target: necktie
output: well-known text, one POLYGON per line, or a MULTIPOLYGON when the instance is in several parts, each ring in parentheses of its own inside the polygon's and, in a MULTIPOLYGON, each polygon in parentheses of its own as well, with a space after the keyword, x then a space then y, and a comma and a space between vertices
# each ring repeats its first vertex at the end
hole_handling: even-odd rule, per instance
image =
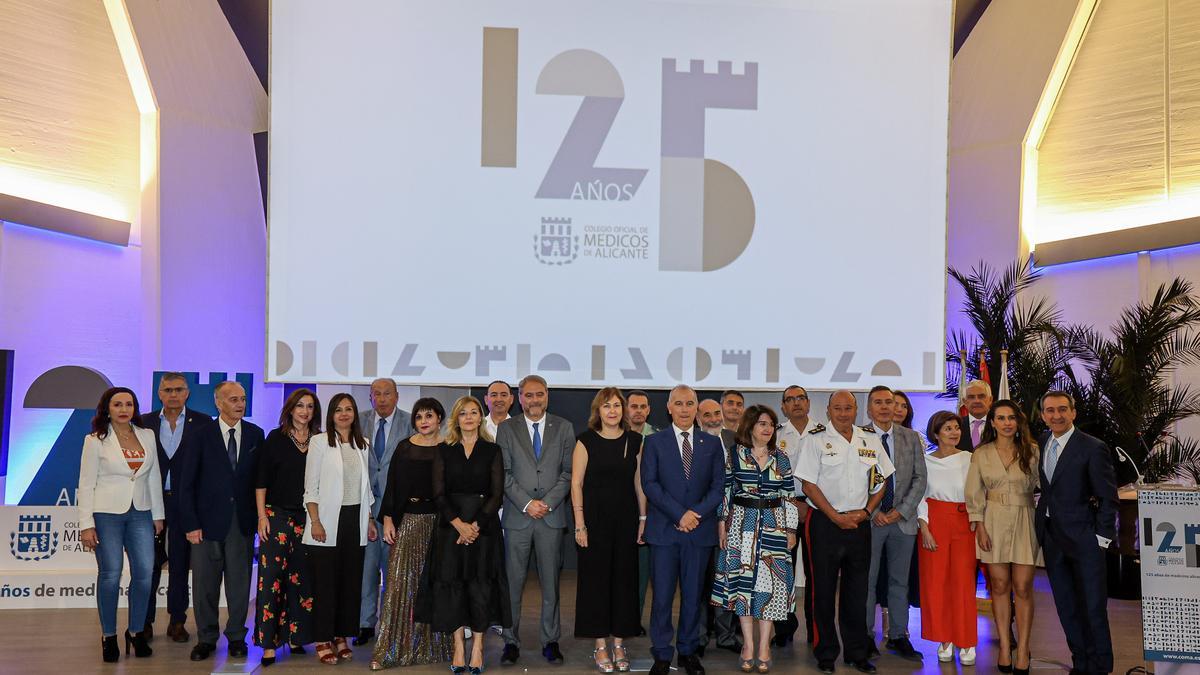
POLYGON ((980 442, 981 434, 981 428, 985 420, 972 420, 971 425, 971 435, 973 447, 978 446, 980 442))
POLYGON ((377 427, 377 432, 375 437, 374 452, 376 459, 381 463, 386 442, 386 436, 385 427, 387 420, 380 417, 377 427))
MULTIPOLYGON (((885 513, 890 512, 894 507, 894 472, 886 480, 883 497, 880 506, 881 511, 885 513)), ((883 447, 889 458, 892 458, 888 437, 889 433, 883 433, 881 438, 883 447)))
POLYGON ((229 437, 227 447, 228 457, 232 468, 236 469, 238 456, 237 447, 235 436, 236 429, 230 429, 228 433, 229 437))
POLYGON ((1046 453, 1044 469, 1048 480, 1053 482, 1053 476, 1059 453, 1059 444, 1058 440, 1052 438, 1046 453))
POLYGON ((689 437, 689 432, 681 432, 682 438, 682 449, 681 458, 684 470, 685 478, 690 480, 692 465, 692 446, 689 437))
POLYGON ((542 447, 542 438, 539 429, 540 422, 533 422, 533 436, 532 441, 535 457, 536 459, 540 459, 542 447))

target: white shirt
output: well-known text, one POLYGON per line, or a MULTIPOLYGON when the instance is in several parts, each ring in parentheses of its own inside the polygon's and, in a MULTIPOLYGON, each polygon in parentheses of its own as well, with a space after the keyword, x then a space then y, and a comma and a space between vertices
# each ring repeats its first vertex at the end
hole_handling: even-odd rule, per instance
POLYGON ((972 453, 960 451, 946 458, 939 458, 930 453, 925 456, 927 471, 926 493, 918 505, 917 518, 929 523, 927 499, 956 503, 965 503, 965 491, 966 479, 972 457, 972 453))
POLYGON ((986 417, 982 418, 976 418, 968 413, 967 418, 967 427, 966 432, 970 438, 972 436, 972 432, 976 423, 980 423, 980 438, 982 438, 983 431, 986 426, 986 417))
POLYGON ((803 495, 801 480, 795 473, 800 456, 804 436, 817 427, 818 424, 810 415, 804 429, 798 431, 792 421, 787 419, 777 431, 776 440, 778 447, 786 453, 793 471, 794 488, 796 496, 803 495))
MULTIPOLYGON (((883 449, 878 435, 855 425, 849 442, 831 425, 821 432, 806 434, 794 474, 802 480, 815 483, 835 510, 842 513, 865 508, 869 497, 884 488, 886 480, 896 469, 883 449), (877 469, 877 473, 872 478, 872 472, 877 469)), ((817 508, 810 498, 809 505, 817 508)))
MULTIPOLYGON (((494 422, 490 414, 485 417, 485 426, 494 441, 498 431, 498 423, 494 422)), ((503 421, 511 418, 507 413, 503 421)))
POLYGON ((694 451, 696 442, 694 428, 686 430, 681 429, 672 423, 672 428, 675 434, 677 442, 677 447, 682 461, 683 455, 683 433, 688 433, 689 444, 691 445, 694 451))
POLYGON ((534 434, 534 423, 538 424, 538 434, 544 443, 545 439, 547 415, 544 414, 540 419, 535 421, 530 419, 528 416, 522 416, 526 424, 530 440, 532 445, 534 434))
POLYGON ((219 416, 218 420, 222 438, 223 445, 226 449, 228 446, 229 432, 232 428, 234 432, 234 437, 237 448, 237 457, 240 461, 240 456, 242 452, 242 425, 240 420, 232 427, 227 424, 223 418, 219 416))
MULTIPOLYGON (((1042 455, 1044 461, 1051 444, 1057 442, 1057 454, 1055 464, 1055 470, 1057 466, 1061 462, 1065 448, 1075 430, 1073 424, 1069 429, 1060 436, 1056 437, 1052 434, 1047 442, 1047 446, 1042 455)), ((1048 479, 1053 483, 1053 475, 1047 475, 1048 479)))
POLYGON ((370 436, 366 439, 369 443, 374 444, 376 436, 378 433, 379 425, 381 421, 385 423, 384 429, 385 437, 385 445, 387 436, 391 434, 392 425, 398 408, 394 408, 392 414, 385 418, 380 417, 376 410, 376 420, 375 427, 370 430, 370 436))

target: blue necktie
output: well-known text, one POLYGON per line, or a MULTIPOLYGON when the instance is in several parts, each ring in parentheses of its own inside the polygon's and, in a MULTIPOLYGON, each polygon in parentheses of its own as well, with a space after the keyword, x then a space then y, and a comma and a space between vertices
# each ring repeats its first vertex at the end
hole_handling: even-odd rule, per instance
MULTIPOLYGON (((880 505, 880 511, 884 513, 890 512, 894 507, 894 471, 886 480, 883 496, 880 505)), ((883 433, 881 439, 883 447, 889 458, 889 460, 892 456, 888 439, 889 433, 883 433)))
POLYGON ((1059 443, 1057 439, 1052 438, 1047 450, 1044 469, 1048 480, 1052 482, 1055 468, 1058 459, 1059 449, 1059 443))
POLYGON ((374 453, 378 461, 382 462, 383 453, 386 442, 386 438, 385 427, 387 420, 379 417, 375 439, 374 449, 374 453))
POLYGON ((228 433, 229 434, 229 438, 227 446, 228 457, 232 467, 236 470, 237 462, 237 443, 235 437, 236 429, 230 429, 228 433))
POLYGON ((540 459, 542 444, 542 438, 539 429, 539 422, 533 422, 533 436, 532 441, 535 457, 535 458, 540 459))

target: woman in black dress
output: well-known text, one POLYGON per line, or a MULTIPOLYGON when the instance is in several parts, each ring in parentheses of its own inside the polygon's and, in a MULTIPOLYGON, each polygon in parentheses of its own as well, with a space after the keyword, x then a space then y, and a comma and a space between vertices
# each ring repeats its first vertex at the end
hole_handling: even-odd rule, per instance
POLYGON ((450 635, 433 631, 429 625, 412 621, 412 613, 420 579, 437 523, 437 511, 433 502, 432 465, 441 441, 441 426, 445 416, 444 408, 437 399, 426 397, 417 400, 411 409, 412 423, 416 433, 398 444, 391 462, 379 513, 384 541, 391 546, 387 569, 386 588, 380 612, 379 633, 370 666, 372 670, 401 666, 420 665, 445 661, 451 658, 452 641, 450 635))
POLYGON ((280 413, 279 426, 268 434, 261 448, 257 467, 256 493, 259 545, 257 600, 254 641, 263 651, 261 662, 265 668, 275 662, 275 651, 287 643, 293 653, 304 653, 303 645, 311 641, 313 601, 305 548, 301 544, 305 521, 303 499, 306 456, 310 438, 320 433, 320 404, 314 392, 303 388, 295 391, 289 396, 280 413))
POLYGON ((641 434, 630 430, 624 416, 625 399, 618 388, 608 387, 599 391, 592 401, 587 431, 579 436, 573 453, 571 489, 578 556, 578 573, 575 636, 595 639, 594 662, 602 673, 627 672, 630 666, 623 640, 637 635, 640 627, 638 599, 638 548, 645 522, 646 500, 641 490, 640 467, 641 434), (613 641, 611 659, 607 643, 609 636, 613 641))
POLYGON ((490 625, 510 627, 512 622, 503 555, 503 545, 498 512, 503 496, 504 471, 501 448, 491 440, 483 426, 483 407, 475 398, 468 396, 457 400, 448 419, 446 441, 439 447, 432 466, 433 498, 439 513, 439 520, 423 575, 414 620, 432 625, 433 630, 453 634, 454 643, 451 670, 455 674, 469 671, 474 675, 482 673, 484 637, 490 625), (471 628, 474 636, 469 661, 465 656, 464 627, 471 628))

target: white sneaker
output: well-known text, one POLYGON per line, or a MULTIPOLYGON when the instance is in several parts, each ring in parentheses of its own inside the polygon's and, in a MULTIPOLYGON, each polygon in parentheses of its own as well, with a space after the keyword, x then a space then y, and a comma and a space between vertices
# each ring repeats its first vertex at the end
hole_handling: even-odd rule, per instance
POLYGON ((961 665, 966 666, 974 665, 976 660, 975 647, 969 647, 967 648, 961 648, 959 652, 959 658, 961 665))
POLYGON ((948 642, 940 644, 937 651, 938 659, 941 662, 949 662, 953 660, 953 644, 948 642))

